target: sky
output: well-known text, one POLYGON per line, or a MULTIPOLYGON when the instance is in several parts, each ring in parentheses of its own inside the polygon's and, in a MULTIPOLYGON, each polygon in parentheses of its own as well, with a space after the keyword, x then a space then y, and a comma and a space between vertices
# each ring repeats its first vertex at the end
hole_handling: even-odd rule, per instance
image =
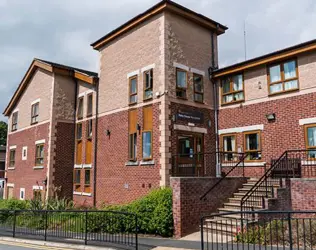
MULTIPOLYGON (((2 113, 28 68, 34 58, 39 58, 98 72, 98 52, 91 49, 90 44, 117 27, 158 2, 158 0, 27 0, 0 0, 0 109, 2 113)), ((247 59, 254 57, 316 38, 316 0, 179 0, 175 1, 180 4, 225 25, 229 28, 224 35, 219 36, 219 62, 221 67, 245 60, 244 43, 244 27, 246 27, 247 59)), ((7 120, 4 116, 0 114, 0 120, 7 120)))

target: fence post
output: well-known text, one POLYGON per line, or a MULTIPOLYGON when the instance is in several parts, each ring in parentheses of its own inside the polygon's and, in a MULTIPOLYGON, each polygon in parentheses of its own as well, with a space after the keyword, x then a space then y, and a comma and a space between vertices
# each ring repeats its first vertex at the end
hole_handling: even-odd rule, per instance
POLYGON ((16 230, 16 210, 14 210, 14 215, 13 228, 13 238, 15 238, 16 230))
POLYGON ((288 217, 287 215, 289 230, 289 242, 290 246, 289 249, 292 250, 293 250, 293 246, 292 231, 292 227, 291 218, 291 214, 292 213, 288 212, 288 217))
POLYGON ((136 229, 135 236, 135 240, 136 248, 135 246, 136 250, 138 250, 138 218, 136 214, 135 216, 135 228, 136 226, 135 230, 136 229))
POLYGON ((204 232, 203 231, 204 221, 203 216, 200 221, 200 225, 201 239, 201 250, 204 250, 204 232))
POLYGON ((48 213, 46 209, 45 214, 45 227, 44 236, 44 240, 47 241, 47 234, 48 220, 48 213))
POLYGON ((243 173, 243 177, 245 177, 245 156, 246 158, 245 153, 243 153, 242 155, 243 159, 242 157, 243 161, 242 159, 243 173))
POLYGON ((85 245, 87 245, 87 234, 88 228, 87 224, 88 216, 88 212, 86 209, 85 214, 85 245))

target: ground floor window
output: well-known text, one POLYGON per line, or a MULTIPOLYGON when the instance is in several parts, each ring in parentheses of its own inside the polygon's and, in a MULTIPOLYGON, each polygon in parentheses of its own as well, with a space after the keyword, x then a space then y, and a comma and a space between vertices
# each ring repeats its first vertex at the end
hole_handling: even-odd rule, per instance
POLYGON ((74 172, 74 190, 77 192, 81 191, 80 188, 81 187, 80 182, 81 170, 76 169, 74 172))
POLYGON ((33 198, 34 200, 38 200, 38 201, 42 200, 43 196, 42 198, 42 191, 39 189, 35 189, 37 190, 33 190, 33 198))
POLYGON ((248 155, 246 158, 246 160, 253 161, 261 160, 262 156, 261 155, 261 135, 260 131, 252 131, 250 132, 245 132, 244 135, 244 143, 245 153, 249 154, 248 155))
POLYGON ((91 176, 91 171, 90 169, 86 169, 85 172, 85 176, 84 185, 85 183, 84 192, 87 193, 91 193, 90 178, 91 178, 90 174, 91 176))
POLYGON ((305 128, 306 147, 307 151, 308 150, 307 154, 309 159, 316 159, 316 124, 311 124, 313 125, 307 125, 305 128))
POLYGON ((20 200, 25 200, 25 188, 20 188, 20 200))
POLYGON ((234 152, 236 152, 236 135, 234 134, 228 134, 226 135, 222 135, 221 137, 221 141, 223 154, 222 159, 224 159, 224 161, 232 161, 237 160, 234 156, 234 152))
POLYGON ((7 199, 12 199, 13 197, 14 192, 14 188, 12 187, 7 187, 7 199))
POLYGON ((137 133, 134 133, 129 135, 129 160, 134 161, 136 161, 137 155, 137 133))
POLYGON ((36 157, 35 162, 36 166, 42 166, 44 163, 44 144, 37 144, 36 147, 36 157))

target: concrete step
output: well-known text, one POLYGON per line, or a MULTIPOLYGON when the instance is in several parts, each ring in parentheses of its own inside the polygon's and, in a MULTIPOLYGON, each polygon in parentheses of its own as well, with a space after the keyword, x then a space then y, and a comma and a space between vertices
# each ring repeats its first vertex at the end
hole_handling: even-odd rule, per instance
MULTIPOLYGON (((257 193, 258 192, 251 194, 251 198, 252 196, 251 200, 256 200, 263 199, 261 198, 266 196, 265 193, 259 193, 261 192, 257 193)), ((239 193, 234 193, 233 196, 235 198, 241 197, 241 198, 245 196, 246 193, 244 192, 237 192, 239 193)), ((268 196, 268 198, 271 198, 272 197, 272 193, 269 193, 268 196)))
MULTIPOLYGON (((267 189, 264 187, 261 187, 257 188, 253 191, 256 193, 264 193, 268 192, 271 193, 273 188, 274 187, 268 187, 267 189)), ((251 188, 245 187, 241 188, 239 188, 238 191, 244 193, 246 193, 251 190, 251 188)))
MULTIPOLYGON (((237 202, 236 203, 234 202, 227 202, 229 203, 224 203, 224 208, 228 208, 232 207, 237 209, 238 208, 240 209, 241 204, 237 202)), ((262 206, 253 204, 250 205, 244 204, 244 206, 242 207, 252 209, 252 207, 255 209, 262 209, 262 206)))

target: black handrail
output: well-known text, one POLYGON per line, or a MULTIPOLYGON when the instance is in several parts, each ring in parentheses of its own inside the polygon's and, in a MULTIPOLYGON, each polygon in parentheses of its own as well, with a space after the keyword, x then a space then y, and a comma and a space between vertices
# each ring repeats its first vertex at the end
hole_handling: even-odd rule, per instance
MULTIPOLYGON (((233 171, 237 166, 239 166, 240 163, 243 163, 243 169, 244 167, 244 161, 248 155, 247 153, 240 153, 241 157, 239 161, 238 161, 236 165, 235 165, 226 173, 225 174, 222 178, 217 181, 211 188, 200 197, 200 200, 202 200, 216 187, 233 171)), ((243 178, 244 176, 244 168, 243 170, 243 178)))
MULTIPOLYGON (((265 189, 260 191, 263 192, 262 198, 267 197, 268 197, 269 190, 268 185, 268 178, 273 177, 273 171, 277 170, 277 167, 281 166, 280 165, 280 164, 285 163, 285 169, 281 168, 281 174, 274 179, 279 179, 293 177, 293 178, 298 176, 296 176, 295 167, 289 163, 293 163, 293 161, 292 162, 288 162, 288 160, 297 160, 298 164, 299 162, 299 167, 298 171, 301 172, 301 168, 300 166, 302 158, 301 157, 301 152, 302 154, 307 156, 307 160, 311 160, 310 159, 308 155, 308 152, 312 152, 316 150, 312 150, 308 149, 310 150, 288 150, 284 152, 283 153, 278 159, 273 162, 272 161, 271 167, 267 170, 265 172, 256 183, 252 186, 250 190, 245 193, 240 202, 240 207, 242 212, 244 209, 246 202, 249 202, 249 200, 260 187, 265 187, 265 189), (294 157, 289 157, 289 155, 293 154, 294 152, 294 157), (284 172, 282 174, 282 170, 284 171, 285 170, 285 175, 284 172), (289 165, 291 165, 291 168, 289 168, 289 165)), ((273 188, 271 189, 272 193, 273 193, 273 188)), ((299 176, 301 176, 301 173, 299 173, 299 176)), ((264 205, 264 203, 261 204, 264 205)), ((253 205, 252 208, 253 210, 253 205)))

